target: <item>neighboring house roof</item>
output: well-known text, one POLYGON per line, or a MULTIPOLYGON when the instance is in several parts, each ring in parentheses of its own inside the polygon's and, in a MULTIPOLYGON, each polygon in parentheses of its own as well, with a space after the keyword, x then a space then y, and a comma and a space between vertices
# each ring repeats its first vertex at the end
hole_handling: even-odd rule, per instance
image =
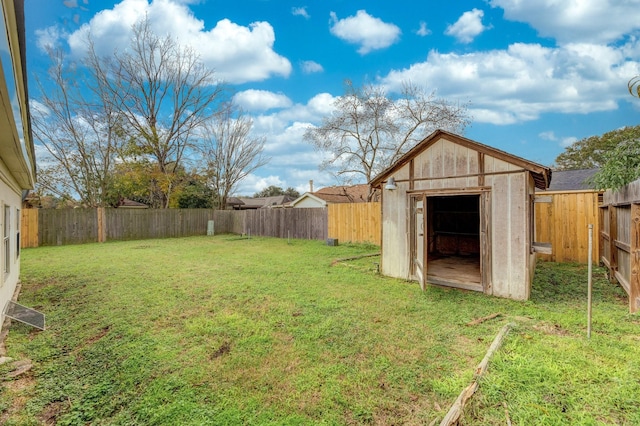
POLYGON ((240 198, 236 197, 229 197, 227 200, 226 205, 227 203, 227 207, 230 207, 234 209, 239 209, 244 203, 240 198))
POLYGON ((143 203, 132 200, 125 198, 124 198, 119 201, 117 208, 123 208, 140 209, 144 209, 149 208, 149 206, 143 203))
MULTIPOLYGON (((295 200, 291 204, 294 208, 296 204, 299 204, 305 200, 312 200, 319 204, 319 207, 323 207, 328 204, 347 203, 360 203, 367 202, 367 198, 369 193, 369 184, 357 184, 359 185, 343 186, 334 186, 322 188, 314 192, 307 192, 295 200)), ((371 201, 379 201, 379 192, 375 191, 371 201)))
POLYGON ((590 180, 599 169, 594 169, 568 170, 553 170, 553 179, 547 190, 550 191, 588 190, 595 189, 594 185, 590 180))
POLYGON ((248 198, 250 197, 230 197, 227 202, 227 206, 240 210, 266 208, 283 207, 289 204, 293 199, 293 197, 286 195, 278 195, 280 196, 248 198))
POLYGON ((538 164, 497 149, 463 137, 443 130, 436 130, 401 157, 394 163, 382 172, 371 181, 370 185, 374 187, 379 188, 386 179, 406 164, 413 158, 443 137, 444 138, 454 143, 502 160, 518 166, 530 172, 534 180, 536 187, 543 190, 547 189, 551 180, 552 172, 550 168, 538 164))

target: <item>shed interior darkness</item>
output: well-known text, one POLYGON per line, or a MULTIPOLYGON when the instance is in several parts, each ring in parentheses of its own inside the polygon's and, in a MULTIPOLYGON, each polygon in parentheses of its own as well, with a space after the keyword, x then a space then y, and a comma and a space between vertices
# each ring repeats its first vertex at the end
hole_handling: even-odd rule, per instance
POLYGON ((441 196, 427 197, 427 234, 428 238, 427 269, 427 280, 433 283, 454 283, 479 286, 481 291, 480 252, 480 195, 458 195, 456 196, 441 196))

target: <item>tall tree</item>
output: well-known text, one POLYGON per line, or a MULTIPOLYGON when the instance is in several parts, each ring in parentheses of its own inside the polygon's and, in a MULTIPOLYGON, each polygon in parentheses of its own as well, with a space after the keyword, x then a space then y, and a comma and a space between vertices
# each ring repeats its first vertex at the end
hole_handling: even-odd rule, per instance
POLYGON ((169 207, 177 170, 182 166, 186 154, 192 149, 198 130, 214 115, 224 87, 215 81, 214 72, 203 64, 193 48, 179 45, 170 35, 162 37, 152 31, 149 20, 145 18, 133 26, 132 37, 129 48, 110 57, 101 57, 97 54, 92 42, 88 39, 88 66, 96 71, 98 85, 106 92, 113 107, 120 110, 131 142, 138 148, 138 154, 148 156, 155 161, 164 181, 159 186, 162 190, 162 207, 169 207))
POLYGON ((59 51, 49 51, 52 64, 45 78, 36 80, 41 95, 37 102, 32 102, 32 126, 35 139, 45 148, 48 155, 39 160, 39 179, 38 186, 41 193, 51 193, 64 197, 71 197, 76 194, 83 206, 94 207, 105 205, 113 167, 118 149, 122 141, 122 124, 117 105, 107 100, 108 96, 100 85, 95 84, 96 80, 95 69, 79 69, 59 51))
POLYGON ((268 163, 269 158, 263 155, 265 141, 264 137, 251 135, 253 122, 242 110, 235 107, 232 103, 228 103, 218 114, 205 125, 205 132, 201 148, 204 172, 214 193, 215 208, 225 209, 227 199, 235 190, 239 182, 252 172, 268 163))
POLYGON ((290 196, 294 198, 298 198, 300 196, 299 192, 292 187, 288 187, 286 190, 281 187, 273 185, 271 185, 254 194, 254 197, 268 197, 275 196, 286 195, 290 196))
POLYGON ((632 141, 640 140, 640 125, 638 126, 630 126, 615 130, 599 135, 588 137, 580 140, 567 147, 555 160, 556 167, 561 170, 568 170, 598 168, 602 167, 607 161, 608 154, 615 150, 620 145, 632 141))
POLYGON ((351 82, 347 81, 344 95, 337 98, 334 103, 334 112, 324 118, 320 126, 307 129, 303 138, 320 151, 326 152, 330 156, 320 165, 321 169, 333 171, 346 182, 363 178, 368 182, 383 169, 394 162, 416 144, 434 130, 441 129, 462 133, 469 122, 466 105, 458 105, 436 97, 434 92, 429 92, 409 83, 405 83, 400 97, 393 99, 381 86, 367 85, 361 88, 354 87, 351 82))
POLYGON ((604 161, 600 169, 593 177, 593 182, 597 188, 602 190, 611 189, 616 190, 633 181, 640 178, 640 139, 628 139, 621 142, 610 151, 605 154, 604 161))

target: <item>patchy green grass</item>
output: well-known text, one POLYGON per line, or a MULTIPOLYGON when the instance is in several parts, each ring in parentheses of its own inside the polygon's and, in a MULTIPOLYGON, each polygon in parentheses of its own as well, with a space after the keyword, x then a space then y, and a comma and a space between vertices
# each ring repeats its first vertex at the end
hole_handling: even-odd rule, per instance
MULTIPOLYGON (((473 371, 501 326, 508 321, 517 324, 491 363, 488 372, 464 417, 464 424, 505 424, 507 413, 515 424, 640 424, 639 317, 628 315, 623 291, 605 281, 602 269, 596 269, 593 333, 591 340, 586 340, 586 268, 578 265, 539 264, 532 299, 527 302, 517 302, 461 291, 431 287, 423 294, 417 285, 376 275, 376 256, 332 264, 334 260, 378 251, 376 246, 350 245, 330 247, 316 241, 218 236, 30 249, 22 252, 23 288, 20 302, 47 313, 47 331, 39 332, 14 322, 6 342, 10 357, 33 361, 31 371, 4 383, 0 391, 0 422, 8 425, 253 424, 426 424, 443 417, 452 402, 472 378, 473 371), (497 312, 503 315, 475 326, 465 326, 468 321, 497 312)), ((9 367, 0 365, 0 375, 5 377, 9 367)))

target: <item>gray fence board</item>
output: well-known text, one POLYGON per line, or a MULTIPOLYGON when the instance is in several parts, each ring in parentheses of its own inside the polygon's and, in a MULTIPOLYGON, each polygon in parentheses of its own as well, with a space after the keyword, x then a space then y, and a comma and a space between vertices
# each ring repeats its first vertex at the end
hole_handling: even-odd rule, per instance
MULTIPOLYGON (((214 220, 214 230, 216 234, 232 233, 283 238, 314 239, 323 240, 327 238, 327 227, 328 221, 326 209, 267 209, 236 211, 224 211, 208 209, 118 209, 104 208, 103 233, 107 240, 130 240, 180 237, 206 235, 209 221, 214 220)), ((38 215, 39 246, 60 245, 97 242, 100 235, 97 209, 40 209, 38 215)))

